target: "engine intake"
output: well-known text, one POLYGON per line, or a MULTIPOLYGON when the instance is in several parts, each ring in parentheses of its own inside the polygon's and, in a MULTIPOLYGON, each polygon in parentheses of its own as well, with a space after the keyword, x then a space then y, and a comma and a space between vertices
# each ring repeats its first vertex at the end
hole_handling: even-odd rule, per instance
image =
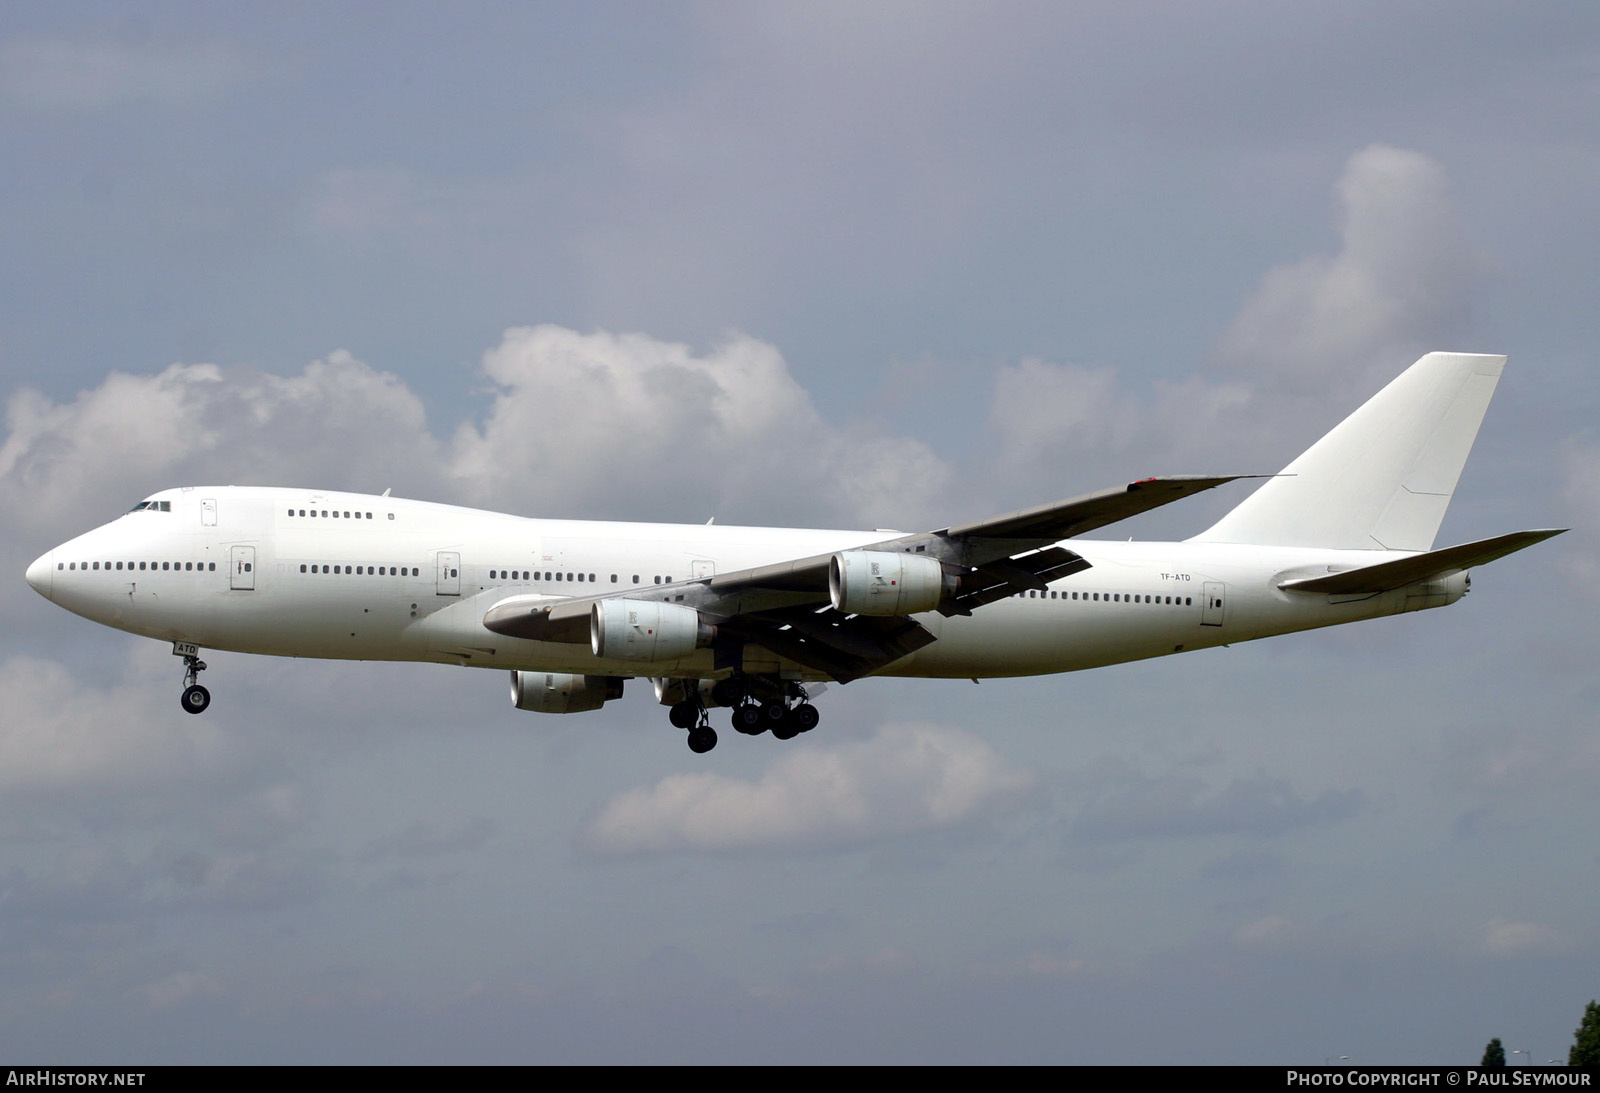
POLYGON ((831 605, 839 611, 867 616, 894 616, 934 610, 955 583, 954 577, 947 580, 939 560, 925 555, 872 551, 850 551, 833 555, 829 565, 829 589, 831 605))

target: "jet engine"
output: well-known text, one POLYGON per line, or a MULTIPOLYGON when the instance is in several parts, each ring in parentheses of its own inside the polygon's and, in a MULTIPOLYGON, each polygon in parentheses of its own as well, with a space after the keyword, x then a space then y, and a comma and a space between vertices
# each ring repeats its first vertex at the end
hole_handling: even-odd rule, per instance
POLYGON ((676 659, 690 654, 698 647, 709 646, 715 636, 715 627, 702 622, 696 609, 682 605, 652 601, 621 599, 605 599, 594 603, 591 614, 591 650, 597 658, 633 661, 656 662, 676 659))
POLYGON ((833 555, 829 565, 829 588, 831 605, 841 612, 872 616, 894 616, 934 610, 949 590, 954 591, 955 577, 947 578, 939 560, 925 555, 871 551, 850 551, 833 555))
POLYGON ((511 674, 511 695, 514 706, 520 710, 549 713, 565 713, 582 712, 600 708, 605 702, 623 696, 624 677, 567 674, 513 670, 511 674))

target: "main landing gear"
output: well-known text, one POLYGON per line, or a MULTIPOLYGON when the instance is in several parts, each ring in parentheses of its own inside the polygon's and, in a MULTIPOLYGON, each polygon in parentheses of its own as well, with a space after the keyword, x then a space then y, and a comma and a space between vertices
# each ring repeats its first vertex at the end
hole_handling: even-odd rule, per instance
MULTIPOLYGON (((799 683, 762 677, 756 678, 735 676, 718 681, 712 688, 711 698, 717 705, 732 706, 732 727, 742 734, 754 736, 769 731, 779 740, 788 740, 817 726, 820 716, 799 683)), ((715 747, 717 739, 697 688, 691 688, 687 698, 671 706, 668 718, 675 727, 688 730, 688 746, 699 755, 715 747)))
POLYGON ((200 714, 208 708, 211 698, 209 690, 198 682, 198 674, 208 666, 198 658, 195 651, 182 653, 185 666, 184 688, 180 698, 180 704, 185 711, 191 714, 200 714))

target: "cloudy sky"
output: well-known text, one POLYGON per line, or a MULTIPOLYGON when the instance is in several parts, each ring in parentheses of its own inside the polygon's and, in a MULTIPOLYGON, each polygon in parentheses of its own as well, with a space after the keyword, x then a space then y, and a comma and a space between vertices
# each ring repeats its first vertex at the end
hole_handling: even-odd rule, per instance
MULTIPOLYGON (((1475 1062, 1487 1040, 1563 1060, 1586 1001, 1600 994, 1597 827, 1600 447, 1594 301, 1600 276, 1600 15, 1591 4, 461 4, 237 5, 14 2, 0 10, 0 563, 0 1030, 0 1056, 31 1061, 252 1061, 1475 1062), (222 481, 381 491, 541 516, 924 528, 1164 473, 1272 472, 1427 349, 1509 353, 1510 362, 1439 541, 1556 525, 1574 532, 1476 573, 1471 596, 1449 609, 1075 676, 988 682, 863 681, 827 692, 821 730, 789 744, 734 736, 697 758, 643 693, 572 718, 515 712, 501 672, 209 656, 213 709, 196 719, 178 710, 180 666, 166 647, 69 617, 25 587, 26 562, 161 487, 222 481)), ((1144 538, 1192 535, 1243 495, 1218 491, 1116 530, 1144 538)))

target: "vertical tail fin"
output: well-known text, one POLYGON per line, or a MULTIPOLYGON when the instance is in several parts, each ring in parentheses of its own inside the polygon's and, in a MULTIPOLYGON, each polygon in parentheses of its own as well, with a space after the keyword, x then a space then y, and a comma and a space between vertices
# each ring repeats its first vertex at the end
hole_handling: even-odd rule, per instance
POLYGON ((1430 549, 1507 358, 1498 355, 1433 352, 1424 356, 1196 540, 1263 545, 1422 551, 1430 549))

